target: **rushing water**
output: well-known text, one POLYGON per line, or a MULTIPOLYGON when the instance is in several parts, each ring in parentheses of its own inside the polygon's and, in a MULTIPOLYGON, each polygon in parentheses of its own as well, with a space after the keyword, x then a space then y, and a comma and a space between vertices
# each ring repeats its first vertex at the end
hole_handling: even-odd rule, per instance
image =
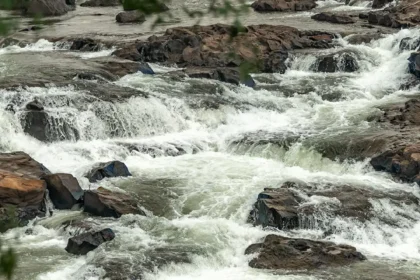
MULTIPOLYGON (((123 272, 127 279, 238 279, 420 279, 420 213, 409 207, 392 205, 386 200, 377 201, 374 205, 378 218, 363 223, 348 219, 334 219, 335 232, 326 238, 318 227, 279 233, 289 236, 335 241, 356 246, 370 260, 353 266, 314 272, 276 272, 251 269, 247 265, 249 257, 244 255, 245 247, 262 239, 269 231, 246 223, 248 214, 258 194, 266 187, 277 187, 289 180, 320 184, 346 184, 384 190, 404 190, 420 197, 418 186, 397 183, 387 174, 373 171, 367 162, 338 162, 325 158, 308 144, 333 139, 344 132, 353 137, 372 128, 367 119, 379 112, 378 106, 399 102, 416 91, 399 91, 399 87, 409 76, 407 69, 408 51, 399 51, 399 43, 403 38, 420 36, 420 30, 404 30, 366 45, 349 45, 344 38, 338 40, 341 46, 326 53, 343 49, 356 54, 360 70, 354 73, 315 73, 311 71, 317 53, 297 53, 290 62, 290 68, 285 74, 255 75, 258 85, 257 89, 233 86, 213 81, 190 79, 175 82, 163 75, 149 76, 138 73, 124 77, 115 84, 141 89, 149 94, 149 98, 133 97, 125 101, 109 102, 88 99, 86 93, 70 87, 32 88, 0 92, 0 107, 5 108, 10 102, 20 107, 37 97, 47 112, 73 127, 79 136, 66 135, 67 141, 43 143, 22 133, 21 112, 0 111, 0 150, 5 151, 25 151, 52 171, 71 173, 78 178, 83 188, 107 187, 115 190, 137 193, 149 216, 125 215, 119 219, 89 218, 76 211, 55 211, 53 216, 7 232, 3 236, 16 247, 20 259, 16 279, 101 279, 107 270, 123 272), (96 228, 111 227, 116 233, 116 239, 85 256, 67 255, 64 248, 73 229, 63 227, 62 222, 86 218, 96 228), (134 177, 112 179, 90 184, 82 175, 93 163, 110 160, 124 160, 134 177), (277 136, 289 143, 287 147, 267 140, 277 136), (396 224, 383 223, 379 216, 399 220, 396 224)), ((57 46, 41 41, 25 48, 11 47, 0 50, 0 55, 28 51, 55 51, 57 46)), ((317 205, 325 202, 328 198, 314 197, 305 203, 317 205)), ((108 55, 111 51, 105 50, 94 55, 108 55)), ((75 54, 87 59, 92 54, 75 54)), ((171 70, 155 66, 161 72, 171 70)))

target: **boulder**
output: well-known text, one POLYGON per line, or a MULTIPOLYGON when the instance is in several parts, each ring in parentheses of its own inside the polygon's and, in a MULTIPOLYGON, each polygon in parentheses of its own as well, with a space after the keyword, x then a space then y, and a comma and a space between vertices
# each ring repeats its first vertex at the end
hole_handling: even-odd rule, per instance
POLYGON ((122 215, 127 214, 133 214, 146 215, 143 211, 138 208, 137 202, 132 196, 122 193, 112 192, 106 189, 102 188, 98 188, 97 190, 91 191, 85 191, 84 196, 84 212, 86 212, 97 216, 108 217, 113 217, 118 218, 122 215))
POLYGON ((145 15, 139 11, 138 10, 135 10, 131 11, 126 11, 118 13, 116 17, 116 21, 119 23, 141 23, 145 21, 146 21, 145 15))
POLYGON ((76 6, 76 0, 65 0, 66 4, 69 6, 76 6))
POLYGON ((117 6, 121 5, 121 1, 119 0, 88 0, 79 5, 85 7, 108 7, 117 6))
POLYGON ((390 3, 394 1, 392 0, 374 0, 372 4, 372 8, 374 9, 378 9, 381 8, 390 3))
POLYGON ((100 231, 92 233, 88 232, 89 233, 84 233, 74 237, 70 238, 66 247, 65 250, 69 253, 77 255, 85 255, 89 252, 96 249, 103 243, 111 241, 115 238, 115 234, 109 227, 100 231))
POLYGON ((100 163, 99 163, 91 170, 85 175, 89 180, 89 182, 96 182, 105 178, 118 177, 126 177, 131 176, 131 174, 125 164, 119 161, 110 161, 112 162, 100 163))
POLYGON ((245 254, 259 254, 249 262, 249 266, 253 268, 264 269, 307 270, 329 267, 343 266, 366 260, 365 256, 353 247, 348 245, 339 245, 331 242, 317 241, 303 239, 289 238, 272 234, 265 237, 263 242, 249 246, 246 250, 245 254))
POLYGON ((251 6, 255 11, 260 12, 270 12, 301 11, 305 11, 310 10, 316 7, 316 2, 311 0, 293 0, 289 1, 283 0, 256 0, 251 6))
POLYGON ((335 53, 319 56, 314 66, 312 67, 314 71, 319 72, 327 72, 329 73, 342 71, 343 72, 356 72, 359 68, 356 58, 352 55, 348 53, 342 52, 335 53))
POLYGON ((396 177, 404 181, 409 182, 416 182, 420 185, 420 143, 408 145, 399 149, 387 151, 377 156, 372 158, 370 162, 374 169, 378 171, 385 171, 390 173, 396 177))
POLYGON ((30 0, 26 5, 26 13, 27 15, 36 16, 60 16, 65 14, 68 12, 69 8, 67 5, 65 0, 30 0))
POLYGON ((57 118, 50 116, 46 111, 40 111, 30 110, 22 113, 21 118, 21 122, 24 132, 29 135, 41 141, 46 142, 61 141, 66 140, 79 140, 79 134, 76 128, 72 127, 65 119, 61 118, 57 118))
POLYGON ((58 173, 44 176, 43 178, 46 182, 49 193, 50 198, 54 205, 58 209, 71 209, 76 204, 80 202, 83 196, 83 191, 80 186, 76 178, 70 174, 58 173))
POLYGON ((40 178, 50 173, 44 166, 33 159, 28 155, 22 152, 16 152, 12 153, 0 153, 0 231, 3 232, 11 228, 18 226, 24 226, 31 220, 38 216, 45 216, 45 211, 44 200, 46 189, 46 183, 40 178))
POLYGON ((337 24, 352 24, 356 22, 353 18, 347 15, 341 14, 336 14, 328 12, 323 12, 312 16, 311 18, 317 21, 323 21, 332 23, 337 24))
POLYGON ((400 22, 396 17, 396 15, 388 10, 383 10, 379 11, 373 11, 368 13, 368 22, 371 24, 375 24, 394 28, 398 28, 402 27, 400 22))

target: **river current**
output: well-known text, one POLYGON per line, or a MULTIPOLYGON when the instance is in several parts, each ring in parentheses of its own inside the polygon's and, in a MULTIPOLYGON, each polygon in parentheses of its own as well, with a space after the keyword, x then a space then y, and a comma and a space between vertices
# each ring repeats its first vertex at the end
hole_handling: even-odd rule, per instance
MULTIPOLYGON (((215 81, 193 79, 173 80, 164 75, 131 74, 114 82, 118 85, 136 88, 149 94, 149 98, 135 97, 118 102, 86 101, 86 93, 70 87, 27 88, 12 91, 0 90, 0 109, 17 100, 22 105, 37 98, 48 113, 62 119, 76 129, 78 136, 67 135, 68 140, 49 143, 43 143, 23 133, 20 115, 0 110, 0 151, 24 151, 53 171, 70 173, 76 176, 84 189, 103 187, 137 194, 149 216, 125 215, 119 219, 87 218, 79 211, 55 211, 52 217, 33 221, 26 227, 10 230, 2 236, 14 246, 19 256, 19 266, 16 279, 39 280, 102 279, 108 270, 126 271, 127 279, 218 279, 235 280, 258 279, 264 280, 285 279, 420 279, 420 214, 409 207, 397 207, 385 199, 375 204, 375 215, 392 217, 399 220, 399 224, 389 225, 376 218, 363 223, 348 219, 334 218, 335 232, 327 237, 318 227, 283 232, 253 226, 246 221, 257 196, 265 187, 278 187, 288 180, 321 185, 346 184, 384 190, 405 190, 420 198, 418 185, 395 182, 388 174, 374 171, 368 161, 334 161, 323 156, 310 145, 322 141, 334 141, 344 133, 355 136, 373 128, 368 118, 380 114, 380 106, 396 103, 415 95, 416 91, 403 91, 398 89, 410 76, 407 71, 408 51, 400 51, 399 44, 403 38, 420 36, 420 29, 401 30, 365 45, 350 45, 345 37, 337 39, 340 46, 333 50, 297 53, 289 62, 290 67, 285 74, 256 74, 257 89, 225 84, 215 81), (347 267, 313 272, 263 271, 248 267, 249 256, 243 255, 247 246, 260 240, 270 232, 290 236, 332 241, 352 245, 368 257, 368 261, 347 267), (111 227, 117 238, 85 256, 71 256, 63 250, 72 231, 61 224, 74 219, 88 219, 96 228, 111 227), (354 73, 315 73, 311 69, 317 54, 343 50, 356 53, 359 70, 354 73), (91 184, 82 176, 93 163, 121 159, 134 176, 127 178, 114 178, 91 184), (280 137, 288 146, 267 140, 280 137)), ((9 47, 0 49, 0 58, 11 53, 36 52, 70 52, 44 40, 25 47, 9 47)), ((94 53, 72 53, 82 58, 111 55, 112 49, 94 53)), ((306 203, 316 205, 334 198, 314 197, 306 203)), ((173 69, 152 65, 156 72, 164 73, 173 69)), ((0 64, 0 72, 7 71, 8 65, 0 64)))

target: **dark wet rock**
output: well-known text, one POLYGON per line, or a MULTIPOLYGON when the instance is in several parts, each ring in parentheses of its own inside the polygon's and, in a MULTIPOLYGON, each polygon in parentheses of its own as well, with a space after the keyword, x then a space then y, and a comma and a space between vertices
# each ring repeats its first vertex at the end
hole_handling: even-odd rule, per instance
POLYGON ((141 23, 145 21, 146 21, 145 15, 139 11, 138 10, 134 10, 132 11, 128 11, 120 12, 116 17, 116 21, 119 23, 141 23))
POLYGON ((70 238, 66 247, 65 250, 69 253, 77 255, 85 255, 89 252, 96 249, 102 244, 106 242, 112 241, 115 237, 115 233, 111 229, 107 228, 97 232, 91 233, 86 233, 70 238))
POLYGON ((274 51, 266 56, 264 60, 264 65, 262 69, 261 68, 262 72, 269 73, 281 73, 281 74, 285 73, 287 69, 286 60, 287 60, 289 56, 288 52, 284 51, 274 51))
POLYGON ((379 11, 369 12, 368 17, 368 21, 370 24, 374 24, 395 28, 400 28, 401 24, 399 20, 397 18, 396 20, 396 15, 388 10, 381 10, 383 11, 379 11))
POLYGON ((69 6, 76 6, 76 0, 65 0, 66 4, 69 6))
POLYGON ((356 72, 359 68, 357 61, 353 54, 348 53, 344 52, 339 52, 325 55, 318 57, 314 70, 317 72, 326 72, 330 73, 342 71, 343 72, 356 72))
POLYGON ((359 15, 358 15, 360 19, 366 19, 367 20, 369 16, 368 13, 359 13, 359 15))
POLYGON ((323 12, 312 16, 311 18, 317 21, 323 21, 338 24, 351 24, 355 23, 355 20, 351 17, 347 15, 341 14, 336 14, 328 12, 323 12))
POLYGON ((293 270, 316 269, 331 266, 342 266, 366 260, 365 256, 353 247, 348 245, 340 245, 330 242, 301 239, 289 238, 277 235, 268 235, 262 243, 254 244, 247 248, 245 254, 258 254, 255 258, 250 261, 249 265, 254 268, 263 269, 280 269, 293 270))
POLYGON ((83 191, 80 186, 76 178, 70 174, 58 173, 44 176, 43 178, 46 182, 49 193, 50 198, 54 205, 58 209, 71 209, 76 204, 80 202, 83 196, 83 191))
POLYGON ((148 63, 140 63, 139 71, 143 73, 144 74, 150 75, 154 75, 155 73, 153 69, 152 69, 148 63))
MULTIPOLYGON (((155 14, 163 12, 170 10, 169 9, 167 5, 161 1, 146 1, 141 3, 142 5, 142 10, 148 12, 148 14, 152 13, 155 14)), ((125 11, 130 11, 139 9, 138 8, 139 4, 138 0, 124 0, 123 3, 123 7, 125 11)))
POLYGON ((234 31, 232 26, 219 24, 208 26, 183 27, 168 29, 163 36, 152 36, 147 41, 139 42, 134 46, 130 44, 114 52, 115 56, 138 61, 161 63, 171 65, 176 64, 182 67, 210 67, 215 68, 222 67, 237 68, 244 62, 257 60, 264 62, 262 67, 267 71, 278 68, 283 69, 282 63, 284 57, 282 53, 292 49, 311 48, 327 48, 331 46, 333 35, 325 32, 301 31, 291 27, 263 25, 248 26, 243 34, 242 32, 232 40, 230 34, 234 31), (277 62, 271 65, 267 62, 272 58, 277 62), (236 55, 232 56, 232 45, 236 50, 236 55))
POLYGON ((96 182, 105 178, 120 177, 126 177, 131 176, 131 174, 128 169, 126 165, 122 162, 118 161, 110 161, 112 162, 100 163, 98 164, 84 176, 89 179, 90 182, 96 182))
POLYGON ((255 82, 249 74, 242 80, 239 69, 231 68, 215 68, 193 67, 189 67, 184 70, 188 77, 195 78, 200 78, 217 80, 228 83, 234 84, 236 85, 243 84, 250 87, 255 87, 255 82))
POLYGON ((413 76, 411 78, 402 84, 401 85, 399 89, 400 90, 407 90, 411 89, 420 85, 420 81, 417 77, 413 76))
POLYGON ((47 169, 28 155, 22 152, 15 152, 13 153, 0 153, 0 160, 0 231, 3 232, 11 228, 19 226, 25 226, 28 222, 36 217, 41 217, 45 215, 44 198, 46 190, 46 183, 40 178, 50 173, 47 169))
POLYGON ((14 104, 8 104, 5 109, 7 111, 12 113, 13 114, 17 113, 16 112, 16 110, 14 104))
POLYGON ((412 53, 411 53, 408 59, 408 66, 409 72, 415 76, 415 77, 420 78, 420 52, 414 52, 412 53))
POLYGON ((48 112, 42 111, 36 111, 32 110, 23 112, 21 119, 22 128, 25 133, 39 140, 39 141, 48 142, 67 140, 78 140, 80 136, 78 130, 70 124, 62 117, 57 117, 49 116, 48 112))
POLYGON ((80 4, 80 6, 85 7, 109 7, 122 5, 120 0, 88 0, 80 4))
POLYGON ((322 187, 316 184, 307 185, 302 183, 287 182, 280 188, 267 188, 260 194, 249 217, 249 221, 255 225, 261 225, 264 227, 272 227, 284 230, 296 229, 298 228, 311 229, 315 223, 318 229, 330 230, 332 225, 331 221, 337 217, 346 218, 351 218, 363 222, 375 217, 381 219, 383 222, 393 224, 398 222, 398 216, 394 219, 379 217, 374 213, 373 202, 382 199, 390 199, 390 203, 394 205, 417 205, 418 200, 413 194, 402 192, 385 192, 369 188, 345 185, 339 186, 327 185, 322 187), (317 204, 306 203, 312 197, 320 197, 324 198, 324 202, 317 204))
POLYGON ((400 43, 399 48, 401 51, 408 50, 418 50, 418 49, 420 46, 420 38, 414 38, 406 37, 408 38, 403 38, 400 43))
POLYGON ((310 10, 316 7, 316 2, 311 0, 294 0, 290 1, 282 0, 256 0, 251 6, 255 11, 260 12, 274 12, 297 11, 305 11, 310 10))
POLYGON ((77 39, 73 39, 72 45, 70 46, 70 50, 75 50, 87 52, 88 51, 98 51, 100 50, 102 46, 101 43, 89 38, 79 38, 77 39))
POLYGON ((383 7, 388 4, 392 2, 392 0, 374 0, 372 6, 373 9, 378 9, 383 7))
POLYGON ((127 214, 133 214, 146 215, 143 211, 138 208, 137 202, 132 196, 122 193, 112 192, 106 189, 102 188, 98 188, 97 190, 91 191, 85 191, 84 198, 84 212, 86 212, 97 216, 108 217, 113 217, 118 218, 122 215, 127 214))
POLYGON ((367 44, 375 40, 381 39, 383 35, 382 32, 377 32, 373 33, 359 34, 354 34, 347 37, 346 38, 347 42, 354 45, 363 44, 363 43, 367 44))
POLYGON ((29 111, 24 113, 23 124, 23 129, 25 133, 41 141, 47 141, 48 139, 47 132, 47 128, 49 124, 49 120, 48 115, 46 112, 42 111, 29 111))
POLYGON ((27 110, 39 111, 43 111, 44 109, 43 105, 37 100, 33 100, 35 101, 32 101, 26 104, 26 106, 25 106, 27 110))
POLYGON ((68 12, 69 8, 67 5, 65 0, 31 0, 25 5, 26 13, 27 15, 36 16, 60 16, 65 14, 68 12))

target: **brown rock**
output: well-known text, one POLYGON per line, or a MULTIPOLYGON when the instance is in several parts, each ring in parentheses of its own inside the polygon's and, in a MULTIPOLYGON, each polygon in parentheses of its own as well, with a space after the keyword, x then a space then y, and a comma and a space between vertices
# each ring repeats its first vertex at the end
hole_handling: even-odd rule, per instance
POLYGON ((268 235, 265 239, 263 243, 258 244, 254 244, 247 248, 246 254, 258 253, 258 256, 251 260, 249 264, 251 267, 261 269, 281 269, 292 270, 315 269, 331 266, 342 266, 366 260, 365 256, 359 252, 354 247, 346 245, 338 245, 331 242, 315 241, 304 239, 299 239, 289 238, 277 235, 268 235))
POLYGON ((260 12, 273 12, 278 11, 276 12, 293 11, 305 11, 310 10, 316 7, 316 2, 311 0, 294 0, 290 1, 282 0, 256 0, 251 6, 255 11, 260 12))
POLYGON ((12 153, 0 153, 0 211, 1 215, 0 222, 0 231, 5 231, 10 228, 26 225, 28 221, 36 217, 45 215, 45 211, 43 203, 46 189, 46 183, 39 178, 50 172, 46 168, 23 152, 16 152, 12 153))
POLYGON ((313 16, 311 18, 317 21, 324 21, 337 24, 351 24, 355 23, 355 20, 351 17, 347 15, 330 13, 331 12, 322 12, 324 13, 320 13, 313 16))
POLYGON ((84 196, 84 212, 90 213, 94 215, 105 217, 113 217, 117 218, 125 214, 133 214, 146 215, 143 211, 139 209, 136 200, 131 196, 126 194, 113 192, 103 188, 98 188, 97 190, 91 191, 85 191, 84 196))

